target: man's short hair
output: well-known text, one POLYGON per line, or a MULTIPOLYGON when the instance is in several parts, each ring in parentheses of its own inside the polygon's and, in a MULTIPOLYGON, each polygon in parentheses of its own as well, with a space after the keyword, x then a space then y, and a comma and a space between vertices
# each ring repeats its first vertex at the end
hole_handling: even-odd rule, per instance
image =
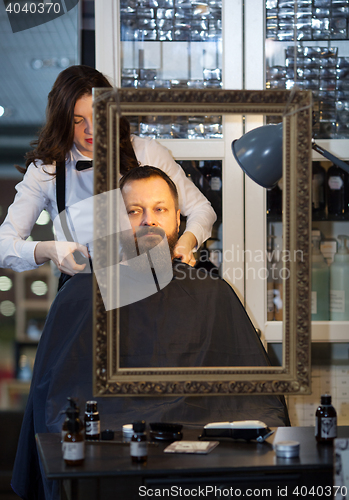
POLYGON ((120 181, 119 187, 122 191, 126 184, 133 181, 147 179, 154 177, 159 177, 163 179, 168 185, 174 199, 175 205, 176 210, 178 210, 178 191, 176 185, 166 173, 160 169, 149 165, 138 167, 132 169, 124 175, 120 181))

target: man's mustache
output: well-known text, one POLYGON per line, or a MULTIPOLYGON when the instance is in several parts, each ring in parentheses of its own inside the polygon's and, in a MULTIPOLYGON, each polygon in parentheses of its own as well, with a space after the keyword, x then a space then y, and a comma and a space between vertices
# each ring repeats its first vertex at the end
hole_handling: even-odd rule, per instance
POLYGON ((137 227, 135 231, 135 235, 137 238, 141 238, 142 236, 146 236, 151 234, 158 235, 163 239, 165 236, 165 232, 162 228, 155 226, 139 226, 141 227, 137 227))

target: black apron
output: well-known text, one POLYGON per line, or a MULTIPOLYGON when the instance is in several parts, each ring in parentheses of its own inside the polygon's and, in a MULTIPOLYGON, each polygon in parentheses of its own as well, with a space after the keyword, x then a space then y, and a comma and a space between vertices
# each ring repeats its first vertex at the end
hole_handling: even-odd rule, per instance
MULTIPOLYGON (((66 186, 66 178, 65 161, 56 163, 58 173, 56 176, 56 198, 58 210, 59 215, 62 228, 67 241, 74 241, 68 226, 66 216, 65 196, 66 186)), ((72 276, 68 275, 64 273, 61 273, 58 284, 58 291, 72 276)), ((77 263, 80 264, 88 263, 87 259, 82 256, 80 252, 74 252, 74 258, 77 263)), ((92 271, 92 262, 90 258, 89 261, 92 271)))

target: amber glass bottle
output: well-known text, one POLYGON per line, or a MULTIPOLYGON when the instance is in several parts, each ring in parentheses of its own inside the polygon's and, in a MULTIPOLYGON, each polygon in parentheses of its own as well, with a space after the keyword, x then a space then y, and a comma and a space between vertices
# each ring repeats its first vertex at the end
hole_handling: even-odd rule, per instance
POLYGON ((64 437, 63 446, 63 459, 67 465, 76 466, 80 465, 84 462, 85 454, 85 442, 82 423, 79 417, 79 408, 68 408, 66 412, 68 417, 67 426, 67 432, 64 437))
POLYGON ((337 416, 335 408, 331 405, 331 396, 326 394, 321 396, 321 405, 317 408, 315 416, 316 416, 315 425, 315 436, 317 441, 324 443, 329 443, 333 441, 333 439, 337 437, 337 416))
POLYGON ((87 401, 86 403, 84 420, 85 426, 85 440, 100 440, 100 418, 96 401, 87 401))
POLYGON ((147 459, 147 437, 145 433, 145 429, 146 425, 144 420, 140 421, 133 422, 133 435, 131 439, 130 446, 130 452, 131 458, 133 463, 146 463, 147 459))
MULTIPOLYGON (((68 431, 68 424, 69 418, 67 410, 66 411, 66 418, 63 423, 62 428, 61 435, 62 449, 63 451, 63 446, 64 438, 68 431)), ((73 410, 77 408, 77 405, 74 399, 70 397, 67 398, 67 399, 69 403, 69 409, 73 411, 73 410)))

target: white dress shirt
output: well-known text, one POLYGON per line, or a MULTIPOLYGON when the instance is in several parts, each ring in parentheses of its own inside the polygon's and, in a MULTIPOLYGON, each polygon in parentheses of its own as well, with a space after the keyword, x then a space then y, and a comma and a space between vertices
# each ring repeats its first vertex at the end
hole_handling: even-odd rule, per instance
MULTIPOLYGON (((11 268, 16 271, 22 271, 38 268, 33 255, 37 241, 26 241, 32 229, 42 210, 46 209, 54 223, 57 241, 66 241, 56 218, 58 214, 56 196, 56 177, 48 174, 55 172, 55 165, 43 165, 41 161, 36 161, 37 166, 30 164, 21 182, 16 186, 17 194, 0 229, 0 267, 11 268)), ((166 172, 176 184, 179 195, 179 207, 183 215, 187 216, 186 231, 190 231, 195 235, 199 246, 210 236, 212 226, 216 219, 216 215, 210 203, 186 176, 183 170, 174 160, 168 150, 153 139, 132 136, 131 140, 138 160, 142 166, 147 165, 155 166, 166 172)), ((93 196, 93 168, 80 171, 76 170, 75 165, 78 160, 91 160, 81 154, 79 150, 74 145, 66 161, 66 211, 68 224, 75 241, 84 244, 91 243, 93 239, 93 204, 87 200, 93 196)), ((90 252, 93 256, 93 249, 90 244, 90 252)))

